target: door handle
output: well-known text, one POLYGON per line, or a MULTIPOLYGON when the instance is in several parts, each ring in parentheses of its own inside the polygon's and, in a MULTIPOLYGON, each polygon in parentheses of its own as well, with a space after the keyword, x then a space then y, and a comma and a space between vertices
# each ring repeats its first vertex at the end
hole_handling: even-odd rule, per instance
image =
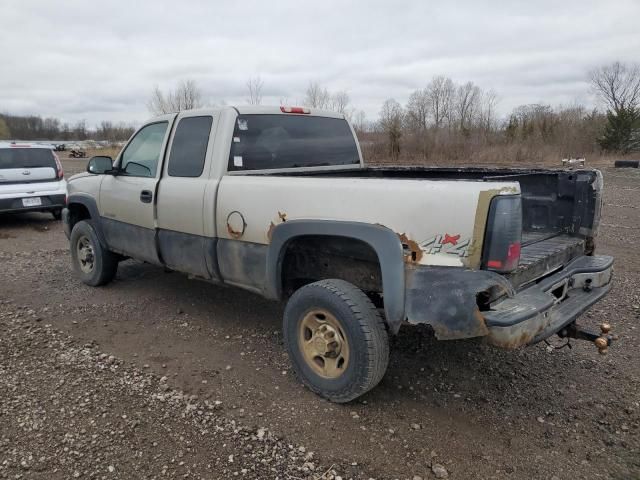
POLYGON ((140 194, 140 200, 144 203, 151 203, 153 196, 152 192, 148 190, 142 190, 140 194))

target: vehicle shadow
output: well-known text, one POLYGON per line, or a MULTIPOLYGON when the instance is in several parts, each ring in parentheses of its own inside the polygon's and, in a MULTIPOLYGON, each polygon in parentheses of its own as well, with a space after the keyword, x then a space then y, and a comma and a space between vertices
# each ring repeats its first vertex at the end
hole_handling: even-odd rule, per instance
POLYGON ((0 213, 0 227, 18 228, 23 226, 44 225, 56 224, 60 222, 54 219, 50 213, 32 212, 26 213, 0 213))
POLYGON ((0 214, 0 239, 9 240, 16 239, 26 230, 45 232, 58 227, 62 223, 53 219, 50 213, 31 212, 27 213, 10 213, 0 214))

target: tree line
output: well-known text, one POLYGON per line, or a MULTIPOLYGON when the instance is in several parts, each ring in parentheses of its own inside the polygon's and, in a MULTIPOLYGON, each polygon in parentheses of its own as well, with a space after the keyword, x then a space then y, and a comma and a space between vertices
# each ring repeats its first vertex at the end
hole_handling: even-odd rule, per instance
POLYGON ((0 139, 33 140, 59 140, 63 141, 78 140, 102 140, 113 142, 126 140, 134 133, 134 127, 123 122, 115 124, 109 121, 102 121, 96 129, 88 129, 84 120, 79 121, 73 124, 65 123, 56 118, 49 117, 45 118, 35 115, 24 116, 5 114, 0 114, 0 139))
MULTIPOLYGON (((504 118, 497 115, 499 96, 495 91, 484 89, 472 82, 457 83, 445 76, 436 75, 422 87, 413 91, 404 106, 391 97, 383 103, 377 119, 369 121, 363 111, 354 107, 346 91, 331 91, 316 82, 309 82, 303 100, 292 103, 308 107, 342 112, 354 125, 368 160, 444 161, 448 160, 493 161, 544 160, 550 158, 580 157, 607 152, 631 153, 640 150, 640 67, 616 62, 589 72, 588 79, 593 91, 601 101, 604 111, 579 105, 554 106, 546 104, 529 104, 516 107, 504 118)), ((160 114, 205 106, 203 95, 194 81, 180 82, 175 90, 164 93, 156 87, 148 104, 151 113, 160 114)), ((259 76, 250 78, 246 84, 248 105, 261 105, 263 98, 264 81, 259 76)), ((290 104, 289 99, 283 98, 279 104, 290 104)))
POLYGON ((498 97, 494 91, 486 91, 471 82, 457 84, 444 76, 436 76, 424 87, 413 92, 404 106, 393 99, 386 100, 382 106, 378 120, 361 131, 369 159, 382 159, 386 157, 396 162, 399 158, 442 161, 447 160, 491 161, 508 160, 545 160, 551 158, 581 157, 608 152, 630 153, 640 151, 640 66, 615 63, 592 70, 588 76, 591 87, 605 108, 605 112, 580 105, 553 106, 545 104, 533 104, 518 106, 503 120, 496 116, 498 97))

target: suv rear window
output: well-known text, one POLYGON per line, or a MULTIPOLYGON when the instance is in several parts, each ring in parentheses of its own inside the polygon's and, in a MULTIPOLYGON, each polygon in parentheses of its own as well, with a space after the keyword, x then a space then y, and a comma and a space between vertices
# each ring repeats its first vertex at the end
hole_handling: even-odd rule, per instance
POLYGON ((360 161, 355 138, 346 120, 334 118, 294 115, 251 114, 237 117, 230 154, 228 170, 232 171, 324 166, 357 165, 360 161))
POLYGON ((43 148, 0 148, 0 169, 29 168, 48 167, 56 169, 56 164, 51 150, 43 148))

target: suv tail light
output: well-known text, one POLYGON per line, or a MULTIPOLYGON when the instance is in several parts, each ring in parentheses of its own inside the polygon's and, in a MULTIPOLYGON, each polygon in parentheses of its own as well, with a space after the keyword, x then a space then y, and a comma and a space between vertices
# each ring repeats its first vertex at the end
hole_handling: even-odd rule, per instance
POLYGON ((52 151, 55 161, 56 165, 57 175, 56 175, 58 179, 63 179, 64 175, 63 169, 60 161, 57 155, 53 152, 52 151))
POLYGON ((518 266, 520 258, 522 227, 521 196, 496 196, 491 202, 484 242, 482 268, 504 273, 515 270, 518 266))

